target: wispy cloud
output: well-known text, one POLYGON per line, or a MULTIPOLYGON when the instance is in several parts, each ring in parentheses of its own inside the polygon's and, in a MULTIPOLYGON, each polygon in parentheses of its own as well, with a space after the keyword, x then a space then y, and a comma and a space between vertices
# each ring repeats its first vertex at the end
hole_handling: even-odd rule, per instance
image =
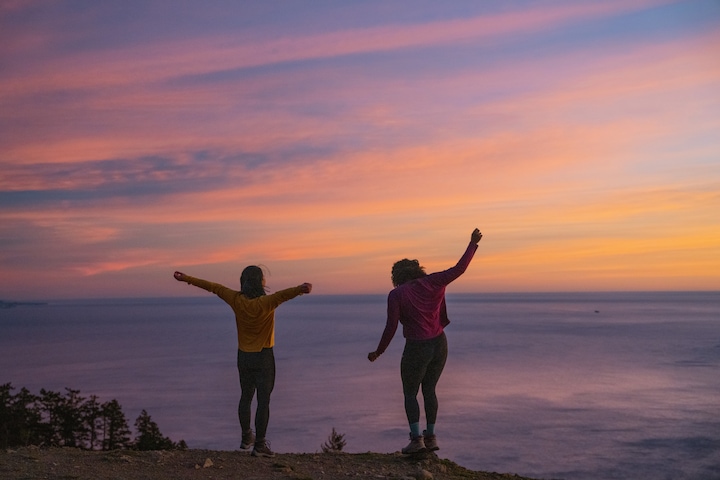
MULTIPOLYGON (((38 25, 14 26, 0 57, 13 67, 0 73, 0 142, 3 171, 0 175, 0 262, 14 280, 0 283, 0 292, 22 292, 33 278, 62 296, 73 290, 58 279, 62 277, 101 295, 106 282, 132 294, 134 276, 138 278, 136 293, 161 294, 173 291, 161 278, 183 265, 210 277, 257 261, 277 265, 282 279, 295 279, 306 268, 330 291, 385 291, 388 265, 401 256, 421 257, 429 270, 448 267, 462 251, 462 242, 476 224, 487 231, 481 253, 483 267, 465 276, 458 289, 500 289, 719 288, 718 277, 702 273, 703 259, 719 257, 711 238, 717 238, 718 146, 720 65, 717 60, 720 38, 707 19, 680 3, 644 1, 585 3, 550 2, 462 15, 447 7, 426 7, 445 14, 413 21, 398 16, 324 28, 296 28, 279 35, 282 26, 261 24, 235 31, 199 28, 185 36, 164 27, 140 40, 116 35, 121 26, 103 5, 76 13, 57 2, 50 9, 63 15, 50 19, 49 4, 19 4, 4 17, 23 11, 38 25), (679 25, 667 34, 652 25, 679 25)), ((149 18, 134 20, 151 29, 156 9, 149 3, 149 18)), ((698 3, 709 16, 720 15, 710 4, 698 3)), ((354 18, 373 13, 355 6, 354 18)), ((317 15, 337 15, 320 8, 317 15)))

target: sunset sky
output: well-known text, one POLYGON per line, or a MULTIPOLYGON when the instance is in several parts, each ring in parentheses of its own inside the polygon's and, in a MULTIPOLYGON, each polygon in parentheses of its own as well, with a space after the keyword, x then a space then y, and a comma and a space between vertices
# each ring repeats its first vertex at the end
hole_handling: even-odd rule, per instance
POLYGON ((130 0, 115 2, 47 0, 4 0, 0 12, 0 300, 203 295, 171 278, 175 269, 236 288, 244 265, 265 264, 271 291, 310 281, 318 294, 387 293, 391 263, 405 257, 419 259, 429 272, 450 267, 459 259, 475 226, 485 234, 474 262, 448 292, 632 290, 720 290, 720 4, 717 0, 487 1, 182 1, 130 0))

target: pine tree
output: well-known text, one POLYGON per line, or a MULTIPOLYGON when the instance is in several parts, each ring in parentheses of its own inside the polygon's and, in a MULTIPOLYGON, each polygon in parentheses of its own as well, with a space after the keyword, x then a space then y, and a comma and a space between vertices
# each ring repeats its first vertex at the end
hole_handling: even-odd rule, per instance
POLYGON ((38 397, 30 393, 24 386, 17 395, 12 395, 13 386, 8 383, 0 386, 0 448, 6 448, 40 443, 39 435, 41 422, 41 416, 38 401, 38 397))
POLYGON ((96 446, 102 449, 102 443, 99 438, 99 435, 102 431, 102 407, 95 395, 91 395, 87 401, 82 406, 82 415, 85 428, 87 432, 87 448, 94 451, 96 446))
POLYGON ((0 448, 5 449, 14 444, 12 436, 17 428, 12 410, 13 395, 11 393, 12 387, 10 383, 0 385, 0 448))
POLYGON ((100 404, 95 394, 86 399, 78 391, 66 387, 66 395, 41 388, 40 396, 33 395, 25 387, 16 395, 12 395, 13 387, 9 382, 0 386, 0 449, 29 445, 48 446, 66 446, 79 448, 111 450, 129 448, 133 447, 142 450, 187 449, 187 445, 183 439, 177 444, 161 434, 157 425, 144 409, 134 424, 140 434, 135 442, 131 442, 131 433, 125 416, 119 403, 115 400, 100 404))
POLYGON ((39 403, 41 407, 42 417, 42 424, 39 433, 41 439, 41 443, 46 446, 59 446, 61 437, 61 419, 60 421, 62 397, 58 392, 42 389, 40 391, 39 403))
POLYGON ((82 406, 85 400, 80 394, 79 390, 66 388, 66 395, 42 389, 40 400, 46 420, 42 430, 45 444, 53 446, 84 447, 88 437, 88 433, 83 416, 82 406))
POLYGON ((61 398, 59 413, 61 445, 69 447, 83 447, 88 436, 87 430, 83 416, 83 411, 82 406, 85 400, 80 394, 79 390, 74 390, 66 387, 66 395, 61 398))
POLYGON ((102 450, 111 450, 127 448, 131 445, 130 433, 127 421, 120 405, 117 400, 114 399, 103 404, 101 408, 103 429, 102 450))
POLYGON ((174 449, 176 446, 169 438, 162 435, 157 424, 152 419, 146 410, 142 410, 140 415, 135 422, 135 427, 138 433, 134 446, 138 450, 165 450, 174 449))

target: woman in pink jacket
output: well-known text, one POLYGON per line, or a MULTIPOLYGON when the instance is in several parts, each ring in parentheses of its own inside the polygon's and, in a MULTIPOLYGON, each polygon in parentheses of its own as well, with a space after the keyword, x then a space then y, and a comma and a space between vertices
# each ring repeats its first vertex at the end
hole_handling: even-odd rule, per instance
POLYGON ((396 331, 399 323, 403 324, 403 335, 406 340, 401 362, 401 374, 406 414, 410 428, 410 444, 402 449, 402 453, 407 454, 438 450, 434 429, 437 415, 438 403, 435 389, 446 362, 448 350, 444 327, 449 324, 445 301, 445 287, 465 272, 474 255, 482 235, 477 228, 472 232, 470 241, 463 255, 453 268, 427 275, 417 260, 402 259, 394 264, 392 270, 392 281, 395 288, 388 294, 388 313, 386 326, 377 349, 367 356, 372 363, 386 350, 396 331), (427 427, 424 433, 420 433, 420 411, 417 395, 422 386, 427 427))

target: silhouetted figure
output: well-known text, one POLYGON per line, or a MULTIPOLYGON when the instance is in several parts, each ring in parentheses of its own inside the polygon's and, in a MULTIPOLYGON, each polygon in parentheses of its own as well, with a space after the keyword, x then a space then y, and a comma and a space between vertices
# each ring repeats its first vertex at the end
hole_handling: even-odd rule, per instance
POLYGON ((262 269, 256 266, 248 266, 243 271, 240 278, 241 291, 236 291, 219 284, 186 275, 176 271, 173 276, 178 280, 186 282, 215 294, 228 304, 235 313, 238 341, 237 363, 241 388, 241 396, 238 408, 238 415, 242 430, 241 449, 247 449, 253 446, 252 456, 273 457, 274 453, 270 449, 266 439, 266 432, 269 420, 269 409, 270 397, 275 384, 274 332, 274 311, 281 303, 311 292, 312 286, 309 282, 268 295, 265 291, 265 281, 262 269), (255 419, 256 436, 251 429, 251 403, 257 391, 257 405, 255 419))
POLYGON ((387 349, 400 322, 403 326, 403 336, 407 339, 401 361, 401 374, 404 396, 405 409, 410 429, 410 444, 401 450, 405 454, 439 450, 434 431, 437 416, 438 402, 435 389, 446 362, 448 349, 444 328, 449 322, 446 309, 445 296, 446 286, 464 273, 473 257, 482 235, 477 228, 472 232, 470 242, 464 254, 455 266, 442 272, 427 274, 417 260, 402 259, 392 266, 392 281, 395 288, 388 294, 388 310, 386 327, 376 350, 368 354, 368 358, 372 363, 387 349), (423 395, 427 426, 424 432, 420 433, 420 410, 417 396, 421 386, 423 395))

